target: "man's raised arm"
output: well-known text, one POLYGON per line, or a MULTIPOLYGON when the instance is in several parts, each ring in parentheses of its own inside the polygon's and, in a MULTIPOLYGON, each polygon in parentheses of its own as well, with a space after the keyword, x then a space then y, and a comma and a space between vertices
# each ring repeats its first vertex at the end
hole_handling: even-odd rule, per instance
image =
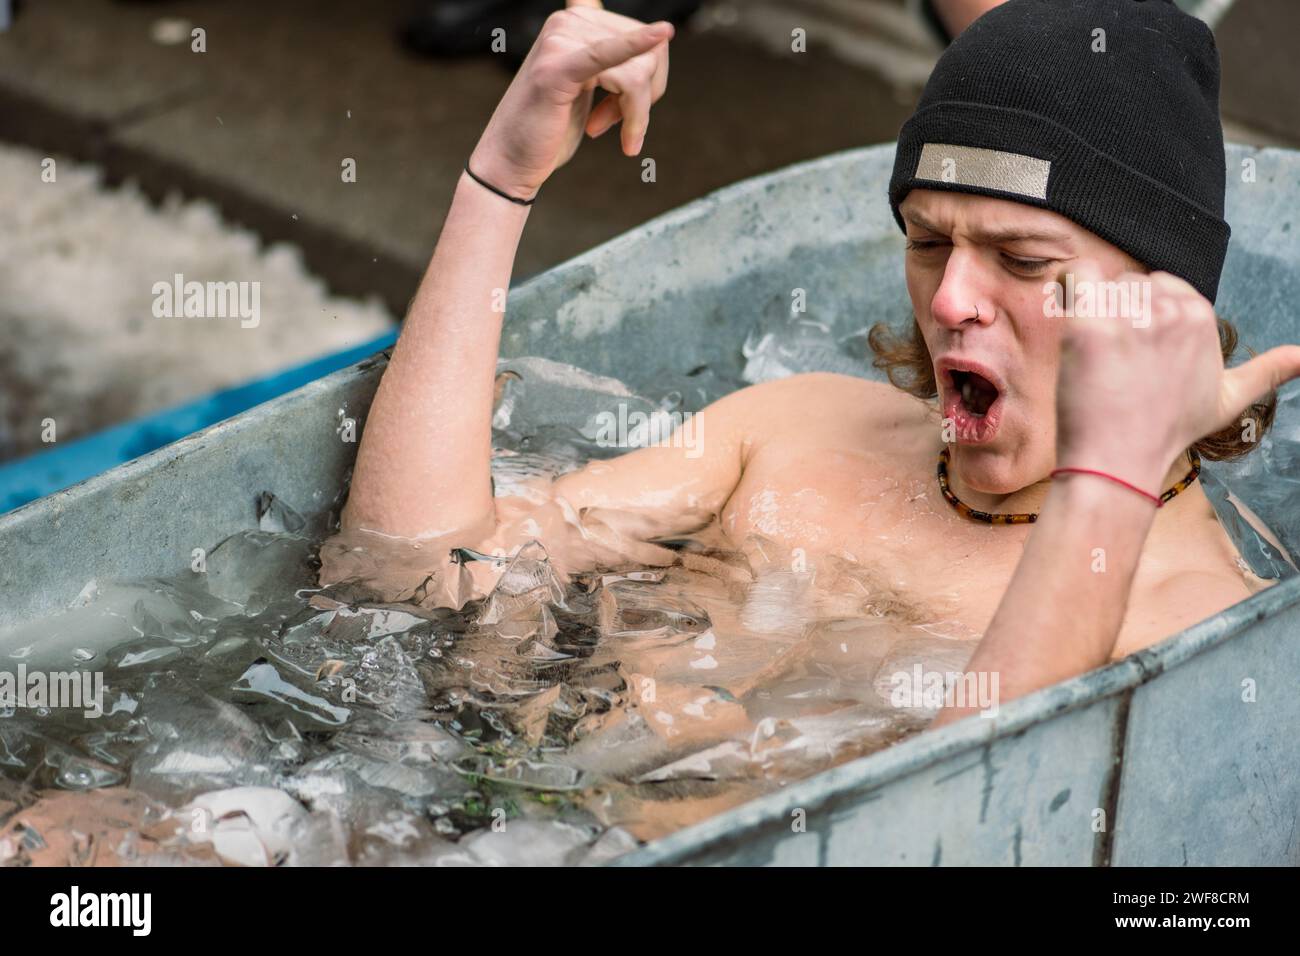
POLYGON ((342 525, 400 537, 421 538, 492 527, 494 511, 490 480, 490 424, 497 353, 513 261, 530 206, 521 204, 534 197, 552 171, 571 157, 585 134, 595 136, 621 121, 623 152, 630 157, 640 152, 653 102, 663 94, 667 77, 667 43, 674 30, 668 22, 646 25, 604 10, 594 0, 571 0, 572 8, 552 14, 517 73, 469 160, 470 169, 483 183, 462 172, 438 242, 368 416, 342 525), (593 112, 590 105, 597 84, 611 93, 593 112))

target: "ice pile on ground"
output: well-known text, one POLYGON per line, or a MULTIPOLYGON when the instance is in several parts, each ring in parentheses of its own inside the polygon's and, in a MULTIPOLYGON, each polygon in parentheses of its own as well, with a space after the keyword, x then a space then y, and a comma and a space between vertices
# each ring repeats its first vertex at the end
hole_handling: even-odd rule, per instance
POLYGON ((329 295, 322 281, 308 273, 297 248, 283 243, 265 247, 253 233, 225 222, 211 202, 170 199, 155 207, 132 185, 106 187, 98 169, 17 146, 0 145, 0 325, 9 341, 23 346, 0 351, 0 461, 41 448, 41 419, 54 417, 61 441, 371 340, 393 326, 393 318, 376 298, 363 302, 329 295), (258 283, 258 322, 245 328, 240 318, 159 317, 155 312, 155 283, 173 284, 178 273, 187 281, 258 283))

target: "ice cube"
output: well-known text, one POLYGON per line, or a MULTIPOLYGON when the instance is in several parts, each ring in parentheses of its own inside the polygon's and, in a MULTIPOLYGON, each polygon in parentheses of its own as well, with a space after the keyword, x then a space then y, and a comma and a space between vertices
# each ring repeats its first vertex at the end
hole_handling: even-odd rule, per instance
POLYGON ((209 843, 222 859, 229 863, 245 866, 273 866, 292 861, 295 831, 307 817, 307 811, 287 793, 272 787, 241 787, 201 794, 180 810, 179 818, 192 820, 186 838, 193 843, 209 843))
POLYGON ((315 579, 315 571, 311 564, 312 543, 307 538, 259 531, 246 531, 234 534, 224 540, 207 556, 205 577, 210 591, 215 596, 242 606, 251 614, 261 613, 274 600, 283 600, 297 589, 311 586, 315 579))
POLYGON ((555 821, 518 819, 505 821, 501 828, 488 828, 469 834, 460 841, 460 846, 481 864, 495 866, 567 866, 586 856, 597 835, 595 827, 582 827, 555 821))

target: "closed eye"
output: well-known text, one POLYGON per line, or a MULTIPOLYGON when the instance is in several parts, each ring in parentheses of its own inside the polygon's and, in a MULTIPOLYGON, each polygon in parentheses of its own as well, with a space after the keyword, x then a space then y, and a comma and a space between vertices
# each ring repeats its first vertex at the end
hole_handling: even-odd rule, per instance
POLYGON ((1049 259, 1038 259, 1018 257, 1004 252, 1000 254, 1004 264, 1011 272, 1030 278, 1041 276, 1055 260, 1049 259))
POLYGON ((915 251, 922 252, 936 249, 950 244, 947 240, 929 239, 917 239, 907 238, 906 243, 906 249, 910 251, 915 251))
MULTIPOLYGON (((1049 258, 1033 258, 1016 256, 1006 252, 1000 252, 1000 258, 1004 266, 1012 273, 1025 278, 1040 278, 1056 260, 1049 258)), ((914 238, 908 237, 905 244, 908 251, 923 254, 951 247, 951 241, 946 239, 928 238, 914 238)))

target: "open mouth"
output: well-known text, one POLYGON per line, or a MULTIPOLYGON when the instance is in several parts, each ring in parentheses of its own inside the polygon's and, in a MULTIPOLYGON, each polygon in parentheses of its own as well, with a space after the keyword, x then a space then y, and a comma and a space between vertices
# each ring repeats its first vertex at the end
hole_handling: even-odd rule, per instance
POLYGON ((998 388, 987 379, 977 373, 969 371, 951 370, 951 379, 963 405, 972 416, 984 418, 999 396, 998 388))
POLYGON ((943 415, 955 425, 956 441, 966 444, 975 444, 991 441, 998 431, 1005 402, 1005 390, 996 373, 978 363, 954 356, 945 356, 936 363, 943 389, 943 415))

